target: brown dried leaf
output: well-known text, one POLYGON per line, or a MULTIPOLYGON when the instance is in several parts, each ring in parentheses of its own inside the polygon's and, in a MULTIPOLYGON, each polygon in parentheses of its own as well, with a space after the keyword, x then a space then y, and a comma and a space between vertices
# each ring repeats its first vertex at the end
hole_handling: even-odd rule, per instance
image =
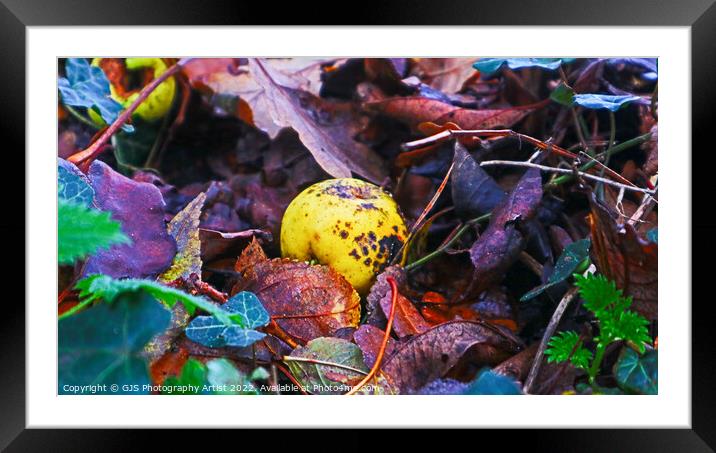
MULTIPOLYGON (((412 302, 400 293, 397 296, 393 328, 397 336, 401 338, 414 335, 425 332, 431 327, 412 303, 412 302)), ((380 305, 385 316, 388 317, 390 313, 392 301, 392 292, 388 292, 380 301, 380 305)))
POLYGON ((501 109, 487 109, 479 110, 460 108, 444 102, 422 97, 413 96, 409 97, 398 97, 364 104, 367 109, 378 112, 407 124, 416 129, 421 123, 430 122, 442 125, 448 122, 454 123, 463 129, 491 129, 501 127, 510 127, 543 104, 539 104, 501 109))
POLYGON ((246 281, 240 285, 240 289, 254 292, 280 328, 299 341, 304 343, 318 337, 333 335, 336 330, 345 327, 357 327, 360 317, 360 298, 348 281, 330 267, 286 259, 267 259, 255 238, 241 255, 236 264, 236 271, 242 273, 246 281))
POLYGON ((277 71, 261 59, 250 59, 249 67, 254 80, 264 91, 263 95, 266 100, 268 111, 274 123, 283 127, 292 127, 298 134, 300 139, 325 171, 335 177, 350 177, 353 171, 375 183, 381 183, 387 174, 383 161, 374 151, 353 139, 355 116, 352 111, 352 105, 347 103, 330 104, 306 92, 282 85, 277 76, 277 71))
POLYGON ((625 294, 633 298, 632 308, 652 321, 658 318, 658 245, 641 239, 633 227, 626 223, 622 223, 619 217, 597 199, 594 193, 589 194, 591 209, 590 219, 592 242, 592 257, 599 272, 615 282, 618 288, 622 289, 625 294))
POLYGON ((432 381, 442 377, 452 368, 469 352, 471 362, 477 366, 497 364, 518 351, 521 345, 518 339, 484 323, 467 321, 455 321, 439 325, 408 341, 386 360, 382 368, 382 373, 404 393, 411 393, 432 381))

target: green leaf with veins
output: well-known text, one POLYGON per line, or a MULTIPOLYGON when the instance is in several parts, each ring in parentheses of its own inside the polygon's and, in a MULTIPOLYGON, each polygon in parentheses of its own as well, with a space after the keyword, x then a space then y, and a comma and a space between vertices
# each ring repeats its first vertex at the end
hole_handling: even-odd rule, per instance
POLYGON ((62 159, 58 159, 58 198, 60 199, 87 207, 91 207, 94 197, 94 191, 87 177, 73 164, 62 159))
POLYGON ((96 252, 100 249, 109 248, 111 245, 129 243, 130 239, 122 232, 120 223, 111 219, 111 214, 107 212, 96 210, 75 202, 59 199, 58 204, 58 263, 63 264, 71 264, 78 260, 96 252))
POLYGON ((619 386, 624 389, 634 393, 653 395, 658 394, 658 354, 656 350, 649 351, 641 356, 635 351, 628 347, 624 347, 614 367, 613 372, 619 386))
POLYGON ((270 320, 270 316, 258 299, 256 295, 250 292, 240 292, 227 301, 222 308, 228 313, 240 315, 245 322, 243 326, 227 326, 215 317, 209 316, 200 316, 191 321, 185 332, 188 338, 193 341, 212 348, 228 346, 237 347, 246 347, 264 338, 265 334, 252 329, 267 325, 270 320))
POLYGON ((178 302, 182 302, 190 315, 194 314, 197 308, 205 311, 213 315, 225 325, 237 325, 242 326, 246 324, 246 320, 242 317, 241 313, 229 313, 217 305, 204 298, 194 296, 175 288, 169 287, 155 281, 140 279, 115 279, 109 276, 101 274, 94 274, 79 281, 75 287, 80 290, 79 296, 82 304, 87 304, 98 299, 102 299, 109 303, 121 294, 130 291, 143 290, 160 300, 171 308, 178 302))
POLYGON ((169 311, 160 303, 150 295, 143 292, 125 292, 111 304, 102 304, 92 307, 64 320, 58 322, 58 393, 70 393, 65 386, 70 385, 79 385, 106 384, 107 388, 100 388, 100 393, 113 394, 138 393, 121 388, 125 384, 140 384, 140 393, 148 393, 141 390, 142 385, 149 384, 150 380, 147 362, 143 355, 144 346, 157 334, 161 332, 167 327, 170 317, 169 311), (119 385, 117 392, 110 389, 111 384, 119 385))

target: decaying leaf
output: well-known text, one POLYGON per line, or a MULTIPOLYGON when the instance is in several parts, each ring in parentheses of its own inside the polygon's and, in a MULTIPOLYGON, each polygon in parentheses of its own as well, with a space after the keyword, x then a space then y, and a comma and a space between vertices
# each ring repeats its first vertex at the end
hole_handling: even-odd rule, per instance
POLYGON ((348 121, 352 120, 349 105, 334 104, 324 105, 313 95, 281 85, 275 72, 269 64, 259 59, 250 59, 249 67, 256 82, 264 91, 270 115, 275 123, 284 127, 291 127, 298 133, 301 140, 324 170, 334 177, 350 177, 352 171, 376 183, 380 183, 386 175, 383 163, 378 155, 366 146, 354 140, 350 134, 352 129, 348 121))
POLYGON ((351 384, 358 381, 369 371, 364 362, 361 350, 354 343, 338 338, 326 337, 324 338, 317 338, 307 343, 306 346, 297 348, 291 353, 290 357, 313 359, 324 363, 316 363, 287 360, 286 363, 294 376, 301 384, 305 386, 307 391, 314 394, 342 394, 350 390, 351 384), (340 366, 326 365, 325 362, 335 364, 340 366))
POLYGON ((268 259, 255 238, 244 251, 236 263, 235 270, 243 274, 245 282, 240 285, 242 290, 252 291, 259 297, 274 321, 287 333, 299 341, 304 343, 321 336, 330 336, 338 329, 345 327, 357 327, 360 317, 360 298, 351 285, 339 274, 327 266, 315 265, 288 259, 268 259))
MULTIPOLYGON (((430 328, 430 324, 425 320, 415 306, 402 294, 398 293, 396 303, 393 328, 395 333, 400 338, 415 335, 424 332, 430 328)), ((386 318, 390 313, 392 302, 392 292, 389 291, 380 301, 380 305, 386 318)))
POLYGON ((634 309, 650 320, 655 320, 658 316, 658 244, 642 239, 630 224, 622 221, 613 211, 598 200, 594 194, 590 192, 589 196, 591 208, 590 218, 592 241, 592 257, 599 272, 615 282, 618 288, 622 289, 627 296, 632 296, 634 309))
POLYGON ((365 108, 377 112, 407 124, 413 128, 417 128, 421 123, 430 122, 442 125, 448 122, 454 123, 463 129, 494 129, 502 127, 510 127, 544 104, 542 103, 524 106, 501 109, 485 109, 479 110, 462 108, 440 101, 417 96, 411 97, 398 97, 376 102, 365 103, 365 108))
POLYGON ((454 159, 455 166, 451 176, 452 197, 456 212, 463 220, 468 220, 490 212, 505 198, 506 194, 489 174, 488 175, 469 153, 465 147, 460 142, 456 141, 454 159))
POLYGON ((111 212, 112 218, 120 222, 123 230, 132 240, 131 244, 118 245, 99 252, 88 259, 84 269, 84 275, 104 274, 117 278, 131 277, 136 278, 154 277, 169 267, 176 253, 176 243, 168 233, 164 219, 164 201, 158 188, 151 184, 136 182, 118 173, 101 161, 94 161, 90 167, 88 176, 95 191, 95 203, 102 210, 111 212))
POLYGON ((207 196, 202 192, 171 220, 167 229, 170 235, 175 239, 177 246, 177 253, 174 258, 171 267, 159 276, 158 280, 166 283, 171 282, 179 278, 187 279, 193 274, 200 276, 202 265, 199 234, 199 224, 202 207, 207 196))
MULTIPOLYGON (((363 324, 353 334, 353 339, 362 352, 365 363, 368 367, 372 367, 375 363, 386 332, 379 328, 368 324, 363 324)), ((389 338, 383 357, 388 357, 393 354, 397 346, 396 341, 389 338)))
POLYGON ((465 354, 470 353, 470 361, 477 366, 492 365, 497 364, 520 349, 521 345, 519 340, 503 331, 480 322, 454 321, 436 326, 424 333, 413 338, 398 348, 396 352, 387 359, 382 367, 382 372, 400 389, 401 393, 411 393, 432 381, 442 377, 456 365, 465 354))

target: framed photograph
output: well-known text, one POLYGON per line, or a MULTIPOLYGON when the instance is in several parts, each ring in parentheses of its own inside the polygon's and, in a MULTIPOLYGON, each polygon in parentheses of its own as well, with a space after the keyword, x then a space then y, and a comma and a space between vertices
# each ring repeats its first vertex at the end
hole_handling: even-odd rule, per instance
MULTIPOLYGON (((600 4, 457 2, 450 11, 430 5, 395 8, 364 5, 344 25, 278 26, 257 24, 294 21, 291 9, 258 8, 249 15, 237 5, 153 1, 125 4, 1 0, 0 23, 3 37, 2 129, 9 169, 25 169, 24 198, 8 186, 7 239, 25 237, 25 306, 7 303, 2 381, 2 445, 21 452, 48 444, 91 448, 101 435, 126 444, 121 431, 55 432, 47 428, 287 428, 306 427, 571 428, 557 433, 530 432, 528 443, 573 450, 588 442, 589 450, 712 451, 716 442, 713 426, 713 335, 704 301, 691 286, 708 280, 709 265, 692 265, 692 233, 696 252, 710 257, 712 222, 691 217, 708 205, 709 175, 708 135, 714 90, 716 6, 707 1, 668 6, 635 1, 600 4), (613 429, 610 434, 572 428, 613 429)), ((16 253, 6 255, 11 270, 21 267, 16 253)))

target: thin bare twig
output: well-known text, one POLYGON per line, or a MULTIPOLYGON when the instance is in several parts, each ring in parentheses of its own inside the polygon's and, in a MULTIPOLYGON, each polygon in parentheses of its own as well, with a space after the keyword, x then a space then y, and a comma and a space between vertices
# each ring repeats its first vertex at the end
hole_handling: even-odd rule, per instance
MULTIPOLYGON (((545 171, 567 174, 574 174, 574 170, 551 167, 529 162, 497 160, 493 160, 489 161, 485 161, 480 163, 481 166, 499 165, 523 167, 536 168, 545 171)), ((624 184, 604 178, 579 171, 578 174, 586 179, 589 179, 601 182, 608 185, 629 190, 646 193, 653 196, 654 190, 646 189, 624 184)))
POLYGON ((559 303, 545 331, 524 386, 522 391, 526 394, 529 394, 533 386, 538 375, 544 353, 547 347, 549 341, 553 335, 565 311, 569 304, 578 293, 578 288, 574 285, 565 294, 559 303))

